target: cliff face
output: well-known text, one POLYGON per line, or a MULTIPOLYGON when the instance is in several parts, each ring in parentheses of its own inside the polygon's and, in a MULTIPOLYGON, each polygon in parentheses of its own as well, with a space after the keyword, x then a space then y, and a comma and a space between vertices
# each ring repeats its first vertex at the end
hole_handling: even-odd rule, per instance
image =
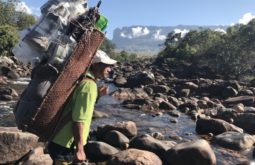
POLYGON ((181 33, 184 35, 190 31, 190 30, 201 29, 209 28, 213 30, 217 30, 220 31, 224 30, 224 31, 228 28, 225 26, 199 26, 187 25, 169 26, 165 27, 155 26, 141 26, 137 25, 139 26, 134 26, 118 28, 114 30, 112 42, 115 44, 117 49, 132 52, 141 52, 153 54, 157 54, 163 47, 163 44, 168 34, 173 31, 176 33, 181 33))

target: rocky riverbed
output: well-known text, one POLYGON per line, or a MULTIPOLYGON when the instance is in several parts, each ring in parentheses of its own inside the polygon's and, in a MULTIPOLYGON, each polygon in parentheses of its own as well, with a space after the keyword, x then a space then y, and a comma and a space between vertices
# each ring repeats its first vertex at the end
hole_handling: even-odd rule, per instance
MULTIPOLYGON (((119 64, 115 69, 114 79, 109 81, 111 88, 111 95, 102 97, 96 105, 90 139, 86 147, 87 156, 92 164, 133 164, 158 165, 162 164, 179 165, 211 165, 216 164, 221 165, 252 164, 255 138, 255 104, 254 99, 255 85, 251 82, 240 82, 233 80, 225 80, 214 77, 201 68, 198 73, 193 73, 191 68, 178 68, 164 64, 156 65, 149 61, 119 64)), ((45 144, 37 143, 37 137, 31 134, 19 132, 15 127, 12 110, 20 94, 26 85, 29 79, 20 79, 19 77, 28 77, 29 70, 9 62, 0 62, 0 116, 1 120, 0 137, 0 156, 0 164, 19 162, 23 164, 51 164, 51 160, 44 149, 45 144), (17 75, 15 77, 9 75, 17 75)))

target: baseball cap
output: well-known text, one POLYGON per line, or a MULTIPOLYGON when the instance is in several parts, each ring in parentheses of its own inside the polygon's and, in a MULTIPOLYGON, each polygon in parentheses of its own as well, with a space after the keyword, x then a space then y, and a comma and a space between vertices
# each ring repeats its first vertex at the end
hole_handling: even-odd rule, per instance
POLYGON ((110 65, 115 65, 113 64, 117 63, 117 61, 113 59, 110 58, 105 52, 101 50, 97 50, 96 54, 92 62, 92 64, 99 63, 101 62, 102 63, 110 65))

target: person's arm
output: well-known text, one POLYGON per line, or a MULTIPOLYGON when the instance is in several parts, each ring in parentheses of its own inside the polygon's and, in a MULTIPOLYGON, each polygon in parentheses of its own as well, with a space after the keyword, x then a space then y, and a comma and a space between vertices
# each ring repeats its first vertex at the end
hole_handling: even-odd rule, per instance
POLYGON ((72 123, 73 129, 74 141, 76 149, 75 148, 74 158, 74 162, 80 162, 86 160, 86 155, 84 151, 84 148, 83 143, 84 145, 84 140, 82 134, 83 136, 83 130, 84 124, 81 122, 74 122, 72 123))

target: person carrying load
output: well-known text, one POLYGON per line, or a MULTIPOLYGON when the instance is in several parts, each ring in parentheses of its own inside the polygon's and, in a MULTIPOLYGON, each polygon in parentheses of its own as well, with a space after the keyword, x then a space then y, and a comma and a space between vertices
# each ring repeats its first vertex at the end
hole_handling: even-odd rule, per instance
MULTIPOLYGON (((70 118, 68 122, 60 129, 49 143, 48 150, 50 155, 53 160, 53 164, 55 165, 75 163, 80 163, 86 160, 86 155, 84 151, 84 145, 86 144, 89 133, 95 103, 97 99, 98 91, 96 81, 98 79, 107 78, 109 73, 111 72, 111 67, 117 62, 109 57, 104 51, 98 50, 93 60, 89 71, 85 75, 82 81, 77 85, 72 94, 68 102, 64 108, 63 115, 70 114, 70 118)), ((99 89, 99 94, 103 95, 107 93, 107 88, 103 87, 104 88, 99 89)))

